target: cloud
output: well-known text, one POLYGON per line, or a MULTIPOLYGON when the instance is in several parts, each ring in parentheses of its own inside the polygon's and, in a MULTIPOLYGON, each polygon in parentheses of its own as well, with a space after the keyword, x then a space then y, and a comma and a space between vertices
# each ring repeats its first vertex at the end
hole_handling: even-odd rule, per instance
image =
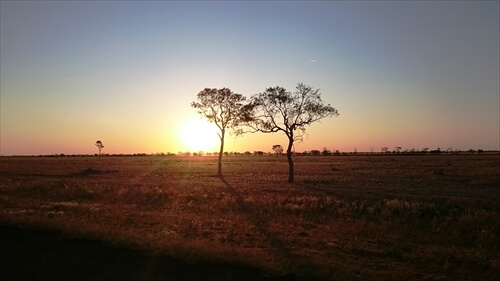
POLYGON ((313 59, 309 59, 310 62, 316 63, 317 61, 313 59))

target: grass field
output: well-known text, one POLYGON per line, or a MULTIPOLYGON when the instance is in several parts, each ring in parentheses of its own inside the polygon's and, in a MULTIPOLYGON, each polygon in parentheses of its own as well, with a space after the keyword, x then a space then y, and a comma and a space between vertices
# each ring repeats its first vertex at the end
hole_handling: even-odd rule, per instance
POLYGON ((68 237, 98 241, 122 248, 141 250, 155 255, 169 257, 187 264, 209 263, 215 267, 220 264, 254 268, 268 278, 288 277, 303 280, 495 280, 500 274, 500 154, 482 155, 350 156, 295 156, 296 183, 288 184, 286 157, 264 156, 226 156, 223 160, 224 178, 216 177, 217 157, 169 156, 121 157, 0 157, 0 222, 4 225, 21 225, 25 228, 56 230, 68 237))

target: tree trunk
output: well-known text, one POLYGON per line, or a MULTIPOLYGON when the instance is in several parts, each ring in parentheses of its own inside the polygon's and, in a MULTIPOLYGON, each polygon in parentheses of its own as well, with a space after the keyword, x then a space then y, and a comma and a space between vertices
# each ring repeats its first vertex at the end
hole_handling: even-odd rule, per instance
POLYGON ((222 157, 224 150, 224 140, 225 130, 222 130, 221 133, 220 138, 221 142, 219 154, 218 163, 218 169, 217 176, 221 177, 222 175, 222 157))
POLYGON ((289 178, 288 182, 291 183, 295 182, 294 181, 294 166, 292 156, 293 138, 289 138, 289 142, 287 150, 287 158, 289 166, 289 178))

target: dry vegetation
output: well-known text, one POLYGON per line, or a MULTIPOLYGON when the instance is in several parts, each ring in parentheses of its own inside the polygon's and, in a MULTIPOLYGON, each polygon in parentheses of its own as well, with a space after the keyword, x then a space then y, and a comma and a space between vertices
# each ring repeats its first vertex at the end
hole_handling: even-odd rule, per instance
POLYGON ((290 276, 298 279, 357 280, 493 280, 500 275, 500 155, 452 155, 296 157, 296 183, 288 184, 286 157, 264 156, 230 156, 223 159, 224 178, 215 177, 217 157, 104 157, 99 160, 95 157, 0 157, 0 221, 4 224, 21 224, 32 227, 56 229, 69 236, 104 241, 109 244, 141 249, 192 263, 204 262, 244 264, 266 272, 268 276, 290 276))

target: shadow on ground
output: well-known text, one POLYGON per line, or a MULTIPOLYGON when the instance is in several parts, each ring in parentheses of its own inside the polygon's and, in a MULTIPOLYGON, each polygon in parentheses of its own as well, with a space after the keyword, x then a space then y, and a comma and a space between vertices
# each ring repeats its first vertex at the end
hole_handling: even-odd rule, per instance
POLYGON ((286 280, 291 280, 284 277, 280 278, 268 276, 256 269, 240 265, 222 264, 187 264, 169 257, 149 255, 144 252, 121 248, 112 247, 101 242, 69 238, 60 233, 53 231, 26 229, 19 226, 5 225, 0 225, 0 251, 1 255, 0 266, 0 280, 286 280))
MULTIPOLYGON (((292 277, 298 276, 302 279, 315 280, 322 280, 326 277, 320 275, 320 268, 306 260, 302 259, 291 251, 284 241, 279 238, 276 234, 272 233, 269 229, 268 222, 257 214, 248 206, 244 202, 242 195, 238 193, 236 189, 228 182, 224 176, 219 176, 221 182, 225 185, 226 189, 235 199, 240 209, 247 219, 267 240, 271 249, 273 249, 274 253, 279 259, 284 264, 298 273, 298 275, 294 274, 288 277, 292 277)), ((290 278, 286 279, 290 281, 290 278)))

